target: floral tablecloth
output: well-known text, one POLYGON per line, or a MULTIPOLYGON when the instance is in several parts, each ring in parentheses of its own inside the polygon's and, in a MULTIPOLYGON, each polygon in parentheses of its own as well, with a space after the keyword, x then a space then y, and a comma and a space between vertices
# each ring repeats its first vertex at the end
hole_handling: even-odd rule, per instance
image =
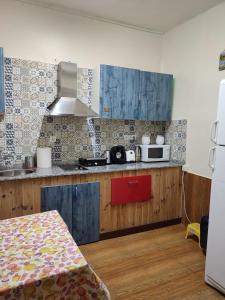
POLYGON ((67 227, 56 210, 42 213, 0 221, 0 299, 21 300, 28 300, 32 299, 43 300, 67 300, 110 299, 108 291, 106 287, 87 263, 73 239, 68 231, 67 227))

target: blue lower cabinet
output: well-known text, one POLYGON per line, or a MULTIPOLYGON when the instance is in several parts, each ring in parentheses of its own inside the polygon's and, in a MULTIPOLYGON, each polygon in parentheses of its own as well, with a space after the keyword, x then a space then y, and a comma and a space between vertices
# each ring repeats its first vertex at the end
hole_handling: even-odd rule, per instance
POLYGON ((70 232, 74 239, 78 245, 84 244, 92 242, 99 240, 99 226, 100 186, 99 182, 94 182, 92 183, 86 183, 74 185, 54 186, 47 187, 43 187, 41 193, 41 211, 57 210, 67 225, 70 232))
POLYGON ((44 212, 44 211, 57 210, 63 219, 67 226, 71 234, 72 230, 72 186, 70 185, 65 185, 63 186, 57 186, 43 187, 41 191, 41 211, 44 212))
POLYGON ((99 214, 100 208, 99 204, 100 194, 100 184, 96 182, 92 183, 86 183, 73 186, 73 211, 72 215, 73 221, 72 220, 73 226, 72 235, 78 245, 85 244, 90 242, 99 241, 99 214))
POLYGON ((3 114, 5 111, 5 107, 4 90, 4 61, 3 48, 0 47, 0 114, 3 114))

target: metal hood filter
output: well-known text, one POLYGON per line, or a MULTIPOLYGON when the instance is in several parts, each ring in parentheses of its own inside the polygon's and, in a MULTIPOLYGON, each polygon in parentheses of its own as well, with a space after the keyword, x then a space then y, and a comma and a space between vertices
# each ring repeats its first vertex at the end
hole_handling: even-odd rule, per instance
POLYGON ((58 96, 47 108, 50 114, 51 115, 56 116, 71 115, 85 117, 96 117, 99 115, 94 111, 89 106, 85 104, 77 98, 77 64, 65 62, 60 62, 58 68, 58 96))

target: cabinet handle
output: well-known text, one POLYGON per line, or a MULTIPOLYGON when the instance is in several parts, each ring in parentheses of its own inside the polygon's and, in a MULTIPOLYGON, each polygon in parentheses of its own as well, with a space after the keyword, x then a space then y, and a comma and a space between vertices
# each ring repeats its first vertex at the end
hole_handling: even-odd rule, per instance
POLYGON ((211 126, 210 134, 210 138, 213 143, 216 143, 217 134, 218 124, 218 120, 217 120, 213 122, 211 126))
POLYGON ((75 196, 77 199, 77 184, 75 187, 75 196))
POLYGON ((111 110, 111 108, 109 107, 104 107, 104 112, 110 112, 111 110))
POLYGON ((138 184, 138 183, 137 179, 136 181, 132 181, 128 182, 129 185, 138 184))
POLYGON ((216 147, 212 147, 209 152, 209 160, 208 164, 211 169, 214 170, 215 155, 215 153, 216 147))

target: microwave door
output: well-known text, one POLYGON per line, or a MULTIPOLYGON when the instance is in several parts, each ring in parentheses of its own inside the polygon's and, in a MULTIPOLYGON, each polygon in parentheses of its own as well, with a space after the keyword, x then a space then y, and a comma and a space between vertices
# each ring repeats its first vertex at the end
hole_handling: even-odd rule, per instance
POLYGON ((148 151, 148 158, 151 159, 162 159, 163 157, 163 149, 162 147, 158 147, 156 148, 149 148, 148 151))

